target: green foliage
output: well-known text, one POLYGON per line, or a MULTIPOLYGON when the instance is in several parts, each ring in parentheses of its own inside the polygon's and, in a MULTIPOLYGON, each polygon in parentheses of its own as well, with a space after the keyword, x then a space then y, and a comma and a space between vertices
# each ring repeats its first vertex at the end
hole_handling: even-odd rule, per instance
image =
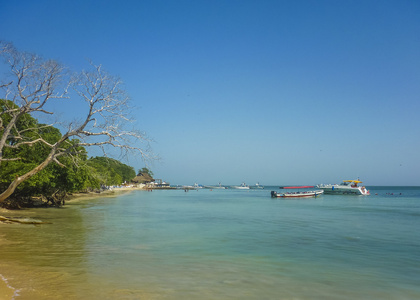
MULTIPOLYGON (((50 164, 43 170, 39 172, 18 186, 14 193, 13 197, 41 195, 50 195, 57 191, 74 192, 98 188, 102 185, 118 185, 131 180, 136 176, 133 168, 111 158, 97 157, 87 160, 87 152, 83 147, 77 146, 79 140, 73 139, 63 145, 64 150, 72 148, 72 154, 63 155, 58 157, 58 161, 65 167, 55 163, 50 164)), ((52 149, 44 143, 38 142, 30 146, 23 145, 15 149, 8 147, 3 148, 3 159, 18 158, 18 160, 2 161, 0 167, 0 192, 4 191, 16 177, 25 174, 43 162, 52 149)), ((21 131, 20 139, 10 138, 5 142, 9 145, 15 145, 19 142, 25 140, 31 141, 40 138, 51 144, 57 142, 62 136, 59 129, 41 124, 29 114, 22 114, 12 135, 16 136, 16 132, 21 131)), ((3 123, 0 129, 0 138, 4 131, 4 129, 11 120, 11 116, 4 111, 16 107, 13 102, 0 99, 0 116, 3 123)))
POLYGON ((139 169, 138 174, 142 173, 143 174, 147 174, 151 177, 153 178, 153 174, 154 175, 152 171, 145 167, 141 168, 143 169, 139 169))
MULTIPOLYGON (((16 127, 12 129, 11 135, 14 135, 18 131, 23 129, 34 128, 38 122, 35 118, 28 114, 24 114, 16 121, 16 127)), ((8 113, 3 113, 10 110, 20 108, 16 104, 9 100, 0 99, 0 112, 1 118, 3 122, 3 127, 7 126, 12 118, 12 115, 8 113)), ((35 131, 31 130, 26 132, 22 137, 23 138, 33 136, 34 132, 35 131)), ((17 141, 14 141, 10 139, 8 141, 12 144, 17 141)), ((0 133, 2 136, 3 128, 0 128, 0 133)))
MULTIPOLYGON (((38 142, 32 145, 23 145, 15 149, 7 147, 3 148, 3 158, 7 159, 18 158, 18 160, 10 161, 2 161, 0 171, 0 191, 5 190, 9 184, 13 181, 15 177, 22 175, 36 167, 46 158, 51 149, 46 145, 38 142)), ((42 124, 39 124, 37 120, 28 114, 23 114, 16 123, 16 127, 12 131, 10 137, 6 140, 6 144, 13 146, 22 141, 30 141, 41 137, 50 143, 56 142, 61 136, 60 131, 56 128, 42 124), (20 136, 16 133, 21 131, 20 136)), ((54 179, 53 174, 47 170, 52 168, 49 166, 46 170, 42 171, 26 181, 18 187, 16 194, 32 194, 36 191, 47 185, 54 186, 54 179)), ((12 101, 0 100, 0 112, 4 112, 17 107, 12 101)), ((7 113, 2 113, 1 116, 3 123, 3 128, 7 126, 11 119, 11 115, 7 113)), ((5 131, 1 130, 0 135, 5 131)))
MULTIPOLYGON (((89 188, 98 188, 100 184, 95 184, 95 182, 91 181, 91 172, 87 164, 87 157, 86 150, 82 147, 77 147, 76 150, 81 152, 76 155, 68 156, 63 156, 59 157, 59 162, 66 166, 64 168, 56 164, 50 166, 54 168, 50 170, 54 176, 54 181, 59 189, 65 191, 72 192, 85 190, 89 188)), ((78 140, 71 140, 67 146, 78 144, 78 140)))
POLYGON ((95 170, 96 178, 101 184, 109 186, 114 185, 119 185, 132 179, 136 176, 135 172, 133 168, 118 161, 114 159, 105 157, 96 157, 88 159, 88 164, 91 168, 95 170))
MULTIPOLYGON (((50 195, 57 191, 73 192, 83 190, 89 187, 99 187, 99 184, 94 184, 89 181, 89 175, 90 173, 86 164, 87 157, 86 152, 81 146, 77 149, 83 152, 79 154, 73 154, 72 157, 68 156, 62 156, 57 159, 66 167, 55 164, 51 164, 41 171, 22 183, 16 190, 14 194, 15 197, 22 196, 30 196, 43 194, 50 195)), ((45 144, 38 143, 30 147, 24 146, 14 153, 15 157, 20 157, 21 159, 14 161, 7 161, 2 163, 0 170, 0 190, 5 190, 15 177, 24 174, 39 165, 47 156, 50 150, 45 144)), ((59 130, 52 127, 39 129, 39 135, 49 142, 53 143, 61 137, 59 130)), ((68 147, 72 144, 77 143, 77 140, 69 141, 68 147)))

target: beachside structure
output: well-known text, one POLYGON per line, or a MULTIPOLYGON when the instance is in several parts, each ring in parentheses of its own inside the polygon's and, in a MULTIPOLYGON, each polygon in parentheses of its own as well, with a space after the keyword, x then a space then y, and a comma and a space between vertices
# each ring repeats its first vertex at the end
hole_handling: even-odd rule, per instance
POLYGON ((140 173, 142 172, 138 173, 136 177, 131 180, 134 184, 149 184, 153 182, 155 182, 155 178, 154 180, 150 175, 146 173, 140 173))

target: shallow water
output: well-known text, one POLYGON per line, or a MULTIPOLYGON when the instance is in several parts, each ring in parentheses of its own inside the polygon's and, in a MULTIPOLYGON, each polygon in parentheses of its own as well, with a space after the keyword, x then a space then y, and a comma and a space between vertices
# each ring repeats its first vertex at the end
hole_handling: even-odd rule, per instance
POLYGON ((0 225, 0 273, 12 289, 14 299, 420 299, 420 240, 418 230, 420 223, 420 188, 398 187, 371 187, 371 196, 338 196, 326 195, 316 198, 288 200, 270 198, 270 190, 202 190, 185 192, 181 190, 156 191, 152 192, 138 191, 115 198, 104 198, 74 202, 61 209, 42 209, 8 212, 9 216, 29 217, 51 223, 40 225, 0 225))

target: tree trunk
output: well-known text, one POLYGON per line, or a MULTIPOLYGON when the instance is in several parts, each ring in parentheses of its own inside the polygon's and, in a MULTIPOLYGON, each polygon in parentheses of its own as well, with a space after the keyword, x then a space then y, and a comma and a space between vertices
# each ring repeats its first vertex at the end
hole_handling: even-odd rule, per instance
POLYGON ((30 178, 36 174, 41 171, 46 167, 53 161, 56 150, 53 148, 49 155, 41 164, 34 168, 32 170, 21 176, 16 177, 15 179, 4 192, 0 194, 0 203, 1 203, 9 197, 21 183, 30 178))

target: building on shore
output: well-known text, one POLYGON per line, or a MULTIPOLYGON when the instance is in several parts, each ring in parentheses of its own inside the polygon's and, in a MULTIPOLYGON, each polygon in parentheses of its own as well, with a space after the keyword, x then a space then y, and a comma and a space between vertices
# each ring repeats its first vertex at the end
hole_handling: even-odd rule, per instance
POLYGON ((143 184, 147 185, 155 182, 155 178, 154 180, 149 174, 145 173, 138 173, 136 177, 131 180, 132 182, 133 183, 138 185, 139 184, 143 184))
POLYGON ((147 189, 171 189, 174 187, 171 187, 169 183, 164 181, 161 179, 153 179, 149 174, 145 173, 139 173, 133 180, 132 178, 132 183, 138 186, 142 186, 147 189))

